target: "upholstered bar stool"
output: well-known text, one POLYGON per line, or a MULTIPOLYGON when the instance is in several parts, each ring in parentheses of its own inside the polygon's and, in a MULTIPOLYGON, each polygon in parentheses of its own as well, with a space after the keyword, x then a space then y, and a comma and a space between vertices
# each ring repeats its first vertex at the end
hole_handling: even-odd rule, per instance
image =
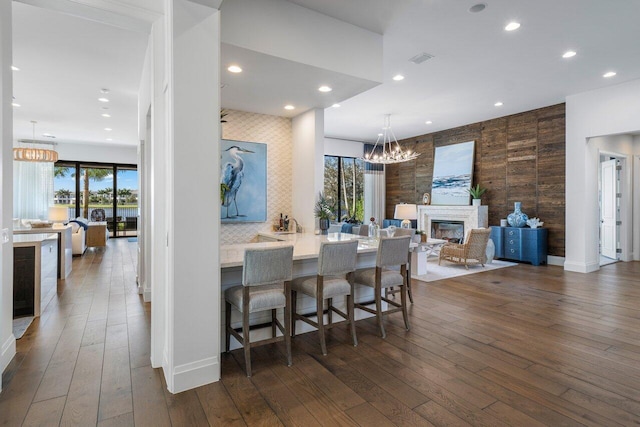
MULTIPOLYGON (((395 237, 404 236, 410 236, 413 240, 416 230, 411 228, 396 228, 394 235, 395 237)), ((412 303, 414 302, 413 300, 411 278, 411 269, 408 265, 407 270, 407 292, 409 297, 409 301, 412 303)), ((399 291, 392 289, 385 294, 388 295, 393 295, 399 291)), ((408 252, 408 261, 410 265, 411 258, 411 252, 408 252)))
POLYGON ((357 346, 354 316, 354 288, 353 273, 356 269, 358 240, 338 242, 322 242, 319 253, 317 276, 295 278, 292 283, 293 337, 296 332, 295 321, 300 320, 317 328, 319 333, 321 350, 323 355, 327 354, 325 335, 325 330, 340 323, 332 323, 332 312, 336 313, 347 320, 350 324, 350 330, 354 346, 357 346), (298 291, 316 299, 316 305, 317 323, 311 320, 305 316, 297 313, 296 305, 298 291), (333 297, 346 296, 347 314, 333 306, 333 297), (328 324, 324 323, 324 299, 328 301, 327 309, 328 313, 328 324))
POLYGON ((380 329, 381 337, 386 338, 383 322, 383 315, 402 311, 406 330, 410 329, 407 310, 407 284, 408 278, 407 271, 410 236, 380 238, 377 254, 376 267, 358 270, 355 274, 355 283, 373 288, 376 308, 375 310, 361 304, 355 304, 355 307, 375 315, 380 329), (391 287, 398 287, 401 295, 401 304, 382 295, 382 290, 391 287), (382 301, 386 302, 389 308, 383 312, 382 308, 382 301), (399 267, 399 270, 393 270, 394 267, 399 267))
POLYGON ((229 352, 231 334, 243 345, 247 377, 251 376, 250 348, 283 340, 285 341, 288 366, 292 364, 290 331, 291 319, 291 295, 290 286, 292 275, 293 253, 293 245, 274 248, 246 249, 244 257, 242 285, 238 285, 230 288, 225 291, 226 310, 225 314, 226 324, 226 351, 229 352), (250 343, 250 328, 249 321, 250 313, 271 310, 272 338, 250 343), (238 331, 231 327, 231 312, 232 306, 242 313, 242 327, 238 331), (284 308, 284 327, 276 317, 276 311, 280 308, 284 308), (284 335, 280 337, 276 337, 276 325, 284 335))

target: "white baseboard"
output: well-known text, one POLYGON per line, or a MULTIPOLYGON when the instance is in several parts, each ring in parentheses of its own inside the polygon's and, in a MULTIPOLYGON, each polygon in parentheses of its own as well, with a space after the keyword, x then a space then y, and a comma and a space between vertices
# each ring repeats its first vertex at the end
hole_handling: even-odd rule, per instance
POLYGON ((600 269, 599 262, 581 263, 577 262, 565 261, 564 264, 564 270, 569 271, 583 273, 588 273, 596 271, 600 269))
MULTIPOLYGON (((177 393, 215 382, 220 380, 220 364, 219 357, 208 358, 182 365, 176 366, 173 370, 172 381, 167 380, 168 390, 172 393, 177 393)), ((165 370, 165 377, 167 374, 167 370, 165 370)))
POLYGON ((560 266, 564 266, 565 262, 565 257, 556 256, 548 255, 547 258, 547 264, 550 265, 560 266))
POLYGON ((12 332, 6 341, 2 345, 0 349, 0 373, 2 373, 8 365, 16 353, 16 341, 15 337, 12 332))

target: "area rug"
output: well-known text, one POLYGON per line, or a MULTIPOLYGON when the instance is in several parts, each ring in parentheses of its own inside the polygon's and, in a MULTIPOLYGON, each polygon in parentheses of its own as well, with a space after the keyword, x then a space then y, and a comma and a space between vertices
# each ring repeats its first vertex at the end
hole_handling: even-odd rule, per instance
POLYGON ((492 263, 486 264, 484 268, 479 264, 470 265, 468 270, 462 265, 454 264, 444 261, 443 260, 442 265, 438 265, 438 259, 434 257, 428 259, 427 266, 427 274, 423 275, 412 275, 410 278, 426 282, 429 282, 466 275, 513 266, 518 264, 494 259, 492 263))
POLYGON ((13 320, 13 334, 16 339, 20 339, 25 333, 28 328, 34 320, 34 316, 29 316, 25 317, 18 318, 13 320))

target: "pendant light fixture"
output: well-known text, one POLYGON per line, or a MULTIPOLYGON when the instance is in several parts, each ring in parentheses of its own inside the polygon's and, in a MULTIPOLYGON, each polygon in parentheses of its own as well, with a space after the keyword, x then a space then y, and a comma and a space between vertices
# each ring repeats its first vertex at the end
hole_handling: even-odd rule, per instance
MULTIPOLYGON (((13 156, 15 161, 40 162, 56 162, 58 159, 58 153, 52 149, 46 149, 31 147, 17 147, 13 149, 13 156)), ((33 136, 32 143, 37 144, 35 137, 35 129, 36 121, 31 121, 33 129, 33 136)))
POLYGON ((383 133, 379 134, 376 142, 372 150, 364 155, 361 159, 366 162, 374 164, 389 164, 400 163, 416 159, 420 154, 407 150, 403 150, 396 138, 390 124, 390 114, 386 114, 384 122, 383 133))

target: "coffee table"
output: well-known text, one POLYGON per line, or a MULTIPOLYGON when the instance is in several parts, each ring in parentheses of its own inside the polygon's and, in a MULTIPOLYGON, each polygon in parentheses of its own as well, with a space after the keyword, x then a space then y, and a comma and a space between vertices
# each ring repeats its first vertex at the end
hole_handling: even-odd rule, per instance
POLYGON ((418 243, 413 249, 411 255, 411 265, 410 272, 414 275, 422 275, 427 274, 427 258, 432 255, 438 255, 441 247, 447 242, 447 240, 431 238, 428 238, 426 242, 418 243))

